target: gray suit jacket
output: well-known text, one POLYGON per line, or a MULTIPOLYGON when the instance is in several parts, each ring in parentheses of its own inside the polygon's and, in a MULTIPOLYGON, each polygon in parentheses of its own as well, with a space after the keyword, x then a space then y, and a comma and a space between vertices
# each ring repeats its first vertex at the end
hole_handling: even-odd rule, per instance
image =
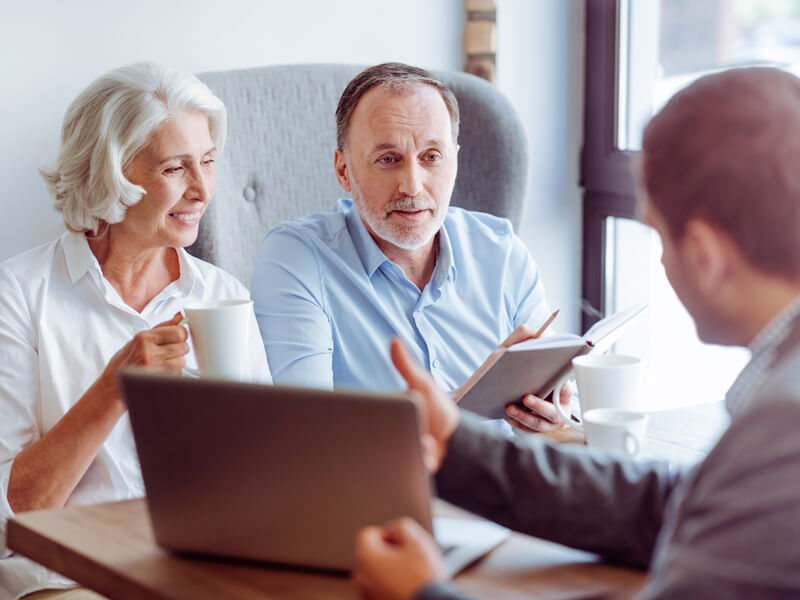
MULTIPOLYGON (((768 384, 755 393, 749 409, 733 418, 731 425, 704 461, 691 471, 677 473, 664 464, 635 462, 588 451, 583 447, 556 446, 539 439, 505 439, 464 413, 436 479, 440 497, 518 531, 599 554, 609 561, 650 569, 650 577, 641 597, 690 600, 712 598, 800 598, 800 385, 796 376, 800 371, 800 325, 798 321, 769 369, 768 384)), ((421 591, 417 600, 464 598, 451 584, 435 583, 421 591)))

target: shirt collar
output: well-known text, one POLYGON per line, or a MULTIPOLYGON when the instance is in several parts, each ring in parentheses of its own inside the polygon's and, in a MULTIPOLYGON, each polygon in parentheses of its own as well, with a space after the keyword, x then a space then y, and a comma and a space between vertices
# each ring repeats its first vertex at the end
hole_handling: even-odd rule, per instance
POLYGON ((783 309, 758 333, 749 346, 753 356, 755 356, 777 347, 789 333, 791 323, 798 317, 800 317, 800 295, 795 298, 783 309))
POLYGON ((362 220, 351 199, 345 198, 339 200, 335 210, 344 213, 347 227, 357 253, 368 277, 372 277, 374 273, 381 265, 389 260, 377 245, 362 220))
POLYGON ((180 271, 180 275, 178 279, 171 283, 186 296, 191 294, 195 287, 198 281, 202 280, 202 275, 193 261, 189 259, 189 255, 184 248, 176 248, 179 261, 180 271))
MULTIPOLYGON (((68 230, 61 236, 67 270, 71 281, 75 283, 88 272, 94 273, 103 282, 102 270, 88 243, 85 234, 68 230)), ((190 294, 201 275, 194 263, 189 258, 184 248, 177 248, 180 270, 180 275, 178 279, 171 283, 168 287, 179 291, 186 295, 190 294)))
MULTIPOLYGON (((340 211, 345 215, 346 224, 357 253, 368 277, 372 277, 376 270, 383 264, 391 261, 380 249, 363 222, 351 199, 339 199, 335 210, 340 211)), ((435 287, 440 287, 451 272, 455 280, 456 270, 453 251, 446 225, 447 218, 439 232, 439 255, 434 276, 435 287)))
POLYGON ((447 220, 446 218, 439 232, 439 254, 434 275, 434 283, 437 288, 442 286, 450 274, 455 282, 456 270, 454 255, 451 242, 447 228, 447 220))
POLYGON ((726 395, 726 405, 729 412, 733 415, 739 414, 747 408, 752 395, 763 382, 779 348, 791 331, 793 322, 800 317, 800 295, 794 299, 782 310, 758 333, 749 346, 751 353, 750 359, 731 386, 726 395))
POLYGON ((61 237, 62 244, 68 273, 73 284, 91 270, 96 271, 101 274, 99 264, 91 251, 84 233, 80 233, 68 230, 61 237))

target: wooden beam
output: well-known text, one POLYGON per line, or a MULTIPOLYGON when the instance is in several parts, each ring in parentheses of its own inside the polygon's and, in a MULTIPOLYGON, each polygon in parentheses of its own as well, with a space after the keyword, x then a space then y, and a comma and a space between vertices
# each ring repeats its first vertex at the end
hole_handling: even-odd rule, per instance
POLYGON ((496 53, 496 0, 464 0, 467 17, 464 33, 465 71, 483 78, 493 83, 495 79, 496 53))

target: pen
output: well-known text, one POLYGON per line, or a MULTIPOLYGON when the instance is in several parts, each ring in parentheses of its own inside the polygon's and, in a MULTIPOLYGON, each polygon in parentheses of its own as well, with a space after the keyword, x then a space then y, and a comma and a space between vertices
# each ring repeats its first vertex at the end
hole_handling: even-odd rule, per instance
POLYGON ((533 338, 539 338, 544 332, 553 322, 559 313, 560 309, 556 309, 550 316, 534 335, 533 338))

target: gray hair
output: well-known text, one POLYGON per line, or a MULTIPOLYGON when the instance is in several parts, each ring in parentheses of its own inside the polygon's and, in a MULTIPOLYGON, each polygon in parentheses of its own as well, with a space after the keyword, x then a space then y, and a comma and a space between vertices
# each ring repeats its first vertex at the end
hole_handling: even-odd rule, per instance
POLYGON ((144 189, 127 180, 123 173, 134 157, 146 144, 152 132, 177 112, 184 110, 196 110, 207 116, 211 138, 218 151, 223 149, 227 127, 226 111, 222 102, 195 76, 149 62, 143 62, 115 69, 99 77, 74 100, 67 110, 62 128, 59 154, 54 168, 39 170, 54 198, 54 207, 62 214, 67 228, 77 232, 98 232, 103 224, 118 223, 124 219, 127 208, 137 203, 145 193, 144 189))
POLYGON ((427 71, 420 68, 401 63, 384 63, 366 69, 350 81, 340 97, 336 111, 336 125, 337 145, 339 149, 345 150, 348 143, 349 128, 352 116, 359 101, 365 93, 374 87, 381 86, 395 94, 402 94, 412 85, 425 85, 435 88, 442 97, 450 118, 452 137, 455 144, 457 142, 460 120, 458 103, 454 94, 450 88, 427 71))

